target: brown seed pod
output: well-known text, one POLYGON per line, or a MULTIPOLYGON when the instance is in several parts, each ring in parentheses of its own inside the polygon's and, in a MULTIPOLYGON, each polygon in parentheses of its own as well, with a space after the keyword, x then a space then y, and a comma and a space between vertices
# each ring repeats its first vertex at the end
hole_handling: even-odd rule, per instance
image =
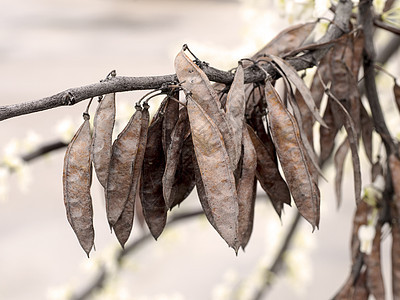
POLYGON ((191 92, 193 98, 202 108, 205 112, 213 121, 217 126, 222 135, 231 164, 231 169, 236 169, 236 164, 240 156, 240 153, 236 153, 235 143, 230 142, 235 140, 233 134, 233 129, 224 112, 220 107, 218 97, 206 75, 197 65, 193 63, 185 53, 182 51, 175 57, 175 69, 178 78, 184 88, 191 92))
MULTIPOLYGON (((393 295, 394 299, 400 299, 400 216, 397 206, 392 203, 391 209, 392 217, 392 247, 391 251, 392 261, 392 287, 393 295)), ((395 201, 398 202, 400 201, 400 195, 395 195, 395 201)))
POLYGON ((255 176, 257 164, 257 154, 249 134, 246 126, 243 126, 243 134, 242 132, 243 140, 243 154, 241 175, 237 187, 239 213, 238 222, 238 229, 240 245, 244 250, 251 236, 253 225, 255 201, 255 176))
POLYGON ((297 48, 302 45, 304 41, 308 38, 313 29, 315 28, 316 22, 310 22, 293 26, 286 29, 281 32, 265 46, 252 57, 252 59, 257 59, 263 57, 267 54, 280 55, 293 50, 297 48))
POLYGON ((132 182, 133 170, 133 165, 139 146, 141 126, 142 112, 141 106, 136 105, 136 111, 126 126, 114 142, 112 148, 112 153, 110 162, 109 173, 106 189, 106 206, 108 221, 111 227, 115 225, 125 207, 130 191, 132 182))
POLYGON ((267 147, 263 143, 254 132, 250 126, 247 126, 248 132, 254 146, 257 155, 257 159, 256 176, 261 186, 267 194, 273 206, 279 217, 281 216, 282 209, 284 203, 290 205, 291 201, 290 194, 289 190, 279 171, 277 162, 270 154, 267 147))
POLYGON ((234 166, 237 166, 240 157, 242 142, 242 137, 244 121, 246 105, 245 97, 244 80, 244 72, 243 67, 240 61, 236 71, 235 76, 227 96, 226 107, 226 114, 227 118, 230 123, 232 128, 232 132, 233 140, 227 141, 227 142, 235 144, 235 152, 239 154, 236 158, 238 160, 234 162, 234 166))
POLYGON ((165 156, 162 145, 162 133, 163 117, 166 101, 163 101, 158 111, 154 117, 148 130, 146 147, 144 157, 141 180, 140 196, 144 218, 149 229, 154 238, 157 239, 162 232, 165 226, 167 217, 167 208, 163 196, 162 179, 165 169, 165 156))
POLYGON ((345 159, 347 155, 350 148, 349 143, 347 138, 338 148, 335 154, 334 159, 334 164, 336 172, 335 179, 335 189, 337 204, 338 207, 340 207, 342 200, 342 182, 344 167, 345 159))
POLYGON ((171 142, 171 138, 172 132, 175 126, 175 125, 179 118, 179 104, 176 100, 179 100, 179 91, 177 90, 172 93, 171 97, 166 97, 167 101, 165 108, 163 121, 162 132, 162 141, 164 153, 166 154, 171 142), (175 100, 172 99, 173 97, 175 100))
POLYGON ((89 116, 86 112, 84 115, 84 122, 78 130, 67 148, 64 160, 63 179, 64 203, 66 208, 67 218, 77 237, 80 244, 88 256, 94 244, 93 212, 92 205, 92 201, 90 193, 90 188, 92 180, 92 163, 90 150, 91 150, 92 139, 90 133, 89 116))
POLYGON ((280 100, 279 96, 269 81, 266 81, 266 98, 268 106, 268 122, 271 129, 271 133, 276 150, 290 191, 300 213, 313 227, 318 226, 319 220, 319 190, 310 173, 306 153, 300 137, 298 126, 293 117, 280 100))
POLYGON ((373 241, 372 250, 370 255, 365 255, 364 260, 366 267, 366 284, 368 289, 373 296, 377 299, 385 299, 385 293, 383 280, 381 266, 381 261, 380 257, 381 255, 380 251, 381 247, 381 225, 378 223, 376 226, 376 233, 373 241))
POLYGON ((166 205, 169 208, 171 208, 173 204, 175 199, 171 198, 171 194, 173 186, 175 182, 175 176, 178 166, 180 158, 183 145, 186 137, 190 129, 189 121, 188 117, 187 108, 182 108, 179 113, 179 118, 172 132, 170 140, 171 140, 166 156, 166 164, 164 174, 162 180, 163 190, 163 194, 166 205))
POLYGON ((112 134, 115 121, 115 93, 105 95, 98 105, 94 118, 94 124, 92 150, 92 156, 94 168, 98 179, 102 186, 106 188, 107 181, 111 156, 112 142, 112 134))
POLYGON ((229 162, 229 158, 223 140, 223 138, 216 125, 198 103, 188 93, 187 98, 187 106, 193 142, 196 158, 199 168, 204 190, 212 216, 211 224, 214 225, 217 231, 226 242, 237 251, 239 246, 238 242, 238 198, 235 185, 235 179, 229 162))
POLYGON ((171 191, 170 198, 172 201, 171 208, 183 202, 187 198, 194 188, 196 184, 196 180, 193 162, 194 151, 193 147, 193 143, 190 134, 185 140, 183 144, 179 161, 175 174, 175 179, 174 184, 171 191))
POLYGON ((149 123, 149 113, 148 109, 149 107, 147 103, 144 103, 143 108, 141 121, 141 125, 138 150, 135 157, 133 161, 132 180, 130 192, 124 209, 120 217, 117 221, 113 227, 116 235, 122 247, 123 247, 128 239, 133 226, 134 214, 135 202, 139 194, 138 189, 144 157, 144 152, 146 148, 147 138, 147 134, 149 123))

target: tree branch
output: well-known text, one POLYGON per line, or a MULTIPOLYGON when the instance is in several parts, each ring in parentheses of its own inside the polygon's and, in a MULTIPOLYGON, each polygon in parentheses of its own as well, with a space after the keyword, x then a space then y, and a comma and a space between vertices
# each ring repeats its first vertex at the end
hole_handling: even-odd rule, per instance
MULTIPOLYGON (((171 75, 142 77, 112 77, 101 82, 85 86, 69 89, 52 96, 29 102, 4 106, 0 106, 0 121, 18 116, 46 110, 62 106, 66 106, 73 105, 86 99, 110 93, 115 93, 127 91, 153 89, 161 88, 163 84, 177 81, 176 74, 171 75)), ((337 12, 334 21, 329 27, 326 34, 317 42, 323 44, 320 48, 309 52, 299 57, 288 59, 288 62, 297 70, 303 70, 315 66, 328 51, 332 46, 331 44, 325 45, 329 41, 337 38, 348 31, 348 25, 351 13, 352 2, 348 0, 340 0, 336 8, 337 12)), ((223 71, 207 66, 203 66, 203 70, 211 81, 227 84, 231 83, 233 79, 233 73, 223 71)), ((265 73, 257 67, 249 67, 245 73, 245 83, 262 82, 265 78, 265 73)), ((276 72, 272 66, 268 65, 264 68, 275 80, 281 76, 276 72)))

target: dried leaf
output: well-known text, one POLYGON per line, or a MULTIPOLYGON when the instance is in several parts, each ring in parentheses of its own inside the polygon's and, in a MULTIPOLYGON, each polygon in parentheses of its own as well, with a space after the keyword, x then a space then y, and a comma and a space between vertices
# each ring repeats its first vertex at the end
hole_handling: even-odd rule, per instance
POLYGON ((268 122, 271 129, 271 133, 276 150, 290 191, 300 213, 313 227, 318 226, 319 216, 319 190, 310 173, 305 150, 300 138, 299 128, 293 117, 282 103, 277 93, 269 81, 266 81, 266 97, 268 105, 268 122))
POLYGON ((84 113, 84 122, 78 130, 67 148, 64 160, 63 179, 64 203, 66 208, 67 218, 77 237, 80 244, 88 256, 94 244, 93 212, 90 191, 91 181, 92 183, 91 149, 92 139, 90 133, 89 116, 84 113))
MULTIPOLYGON (((243 67, 240 62, 236 71, 235 76, 228 94, 226 104, 226 114, 227 118, 230 123, 232 128, 232 132, 233 140, 225 140, 226 142, 235 144, 235 153, 241 153, 243 127, 246 104, 245 100, 244 79, 244 74, 243 67)), ((237 166, 240 156, 239 154, 237 157, 237 161, 234 162, 234 166, 237 166)))
POLYGON ((343 174, 345 159, 348 153, 350 147, 349 146, 348 139, 345 139, 343 143, 339 146, 335 154, 334 159, 334 164, 336 172, 335 179, 335 190, 337 202, 337 205, 339 208, 342 202, 342 182, 343 174))
POLYGON ((194 148, 204 188, 205 193, 212 217, 211 224, 215 225, 216 230, 227 243, 231 247, 237 251, 238 247, 238 200, 233 173, 229 163, 229 158, 221 135, 216 124, 212 120, 197 102, 188 94, 187 97, 187 105, 194 148))
POLYGON ((248 126, 247 129, 257 154, 257 159, 256 176, 261 186, 267 194, 271 201, 275 210, 280 217, 284 202, 285 203, 290 205, 291 200, 289 190, 279 171, 277 163, 274 159, 270 154, 267 148, 254 132, 250 126, 248 126))
POLYGON ((188 117, 187 108, 182 108, 179 114, 179 118, 172 132, 171 136, 171 140, 166 156, 166 164, 164 174, 162 180, 163 190, 163 194, 164 198, 167 208, 171 208, 175 200, 174 198, 170 198, 173 186, 175 182, 175 176, 178 166, 181 153, 185 139, 190 129, 189 121, 188 117))
POLYGON ((151 124, 148 130, 147 141, 142 170, 141 185, 141 195, 140 197, 143 210, 143 215, 153 237, 157 239, 162 232, 165 226, 167 217, 167 208, 163 196, 162 178, 165 170, 165 155, 162 146, 162 135, 163 113, 165 102, 162 103, 151 124))
POLYGON ((272 59, 279 67, 287 77, 296 87, 302 96, 307 106, 315 119, 323 126, 327 127, 327 125, 322 118, 319 113, 319 111, 315 103, 311 93, 305 83, 297 73, 297 71, 289 64, 284 60, 279 57, 273 55, 269 55, 272 59))
POLYGON ((136 111, 126 126, 114 142, 112 148, 112 153, 110 162, 109 173, 106 189, 106 205, 108 221, 111 227, 115 225, 125 207, 130 192, 133 173, 133 164, 138 150, 141 127, 142 110, 140 106, 136 106, 136 111))
POLYGON ((108 94, 103 97, 98 106, 94 118, 94 125, 92 149, 92 158, 97 177, 102 186, 106 188, 107 181, 111 156, 112 142, 112 134, 115 121, 115 93, 108 94))
POLYGON ((135 202, 139 194, 138 188, 139 184, 144 157, 144 152, 146 148, 147 138, 147 134, 149 123, 149 113, 148 109, 149 107, 147 103, 145 103, 142 113, 140 135, 139 140, 139 144, 137 152, 132 164, 133 167, 132 172, 132 180, 130 192, 124 209, 121 215, 113 227, 118 240, 123 248, 128 239, 133 226, 134 214, 135 202))
POLYGON ((255 176, 257 164, 257 154, 249 134, 247 128, 243 126, 243 154, 241 175, 237 186, 238 202, 239 211, 238 222, 238 226, 240 246, 244 249, 249 241, 252 232, 254 215, 255 199, 255 176))
POLYGON ((232 169, 236 169, 236 165, 240 157, 240 153, 236 153, 236 145, 230 141, 235 141, 233 134, 233 130, 229 121, 228 121, 224 111, 220 107, 217 95, 206 75, 200 68, 189 59, 182 50, 175 58, 175 68, 177 76, 183 87, 192 93, 192 97, 202 108, 205 112, 212 120, 214 122, 221 133, 230 161, 232 169))
POLYGON ((167 149, 169 148, 171 141, 171 135, 177 121, 178 121, 179 115, 179 104, 176 100, 180 100, 179 99, 179 91, 174 91, 171 96, 171 97, 167 97, 163 121, 163 132, 162 136, 163 146, 164 153, 167 154, 167 149), (172 98, 177 99, 175 100, 174 100, 170 98, 172 97, 172 98))

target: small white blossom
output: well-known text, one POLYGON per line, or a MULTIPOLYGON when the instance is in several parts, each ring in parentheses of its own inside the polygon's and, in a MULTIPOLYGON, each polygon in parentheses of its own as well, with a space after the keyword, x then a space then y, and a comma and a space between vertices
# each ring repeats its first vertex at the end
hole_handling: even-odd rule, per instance
POLYGON ((358 237, 360 241, 360 251, 365 254, 370 255, 372 251, 373 241, 374 238, 376 233, 375 226, 372 224, 368 225, 361 225, 358 231, 358 237))
POLYGON ((77 129, 76 127, 71 119, 72 118, 68 118, 60 121, 56 126, 56 131, 60 136, 61 140, 65 143, 69 143, 71 140, 77 129))

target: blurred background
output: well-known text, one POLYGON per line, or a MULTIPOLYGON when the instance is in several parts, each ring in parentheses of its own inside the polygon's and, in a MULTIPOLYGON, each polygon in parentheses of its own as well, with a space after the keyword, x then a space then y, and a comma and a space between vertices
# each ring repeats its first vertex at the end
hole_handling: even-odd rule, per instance
MULTIPOLYGON (((62 190, 62 171, 64 150, 59 150, 26 165, 18 158, 41 145, 59 140, 68 141, 80 125, 87 101, 69 107, 64 107, 14 118, 0 123, 0 159, 15 170, 11 175, 6 167, 0 168, 0 299, 67 299, 73 295, 79 295, 88 288, 105 267, 108 276, 103 290, 94 295, 95 299, 200 299, 250 299, 261 283, 262 271, 270 266, 294 215, 295 208, 288 208, 280 221, 260 188, 256 208, 254 231, 247 248, 236 256, 202 216, 166 228, 157 242, 149 240, 125 257, 119 269, 114 258, 121 249, 114 235, 110 233, 106 219, 102 189, 95 179, 92 188, 96 236, 96 249, 88 260, 66 219, 62 190)), ((97 82, 115 69, 118 75, 133 76, 174 74, 173 59, 185 42, 195 54, 215 67, 227 70, 235 66, 239 59, 250 56, 286 26, 327 14, 329 1, 270 0, 212 1, 56 0, 26 0, 22 1, 0 0, 0 106, 43 98, 70 88, 97 82)), ((322 204, 320 229, 312 233, 312 227, 302 222, 284 259, 286 268, 267 293, 265 299, 327 299, 334 295, 348 275, 350 266, 349 242, 354 206, 351 169, 348 163, 344 185, 343 205, 337 209, 333 191, 333 169, 325 171, 329 182, 321 185, 322 204)), ((131 116, 134 102, 144 93, 130 92, 117 95, 118 118, 122 120, 131 116)), ((182 212, 197 210, 200 206, 195 192, 175 211, 182 212)), ((146 230, 135 224, 129 244, 144 234, 146 230)), ((394 74, 399 65, 396 56, 390 67, 394 74)), ((384 277, 391 278, 386 267, 384 277)))

